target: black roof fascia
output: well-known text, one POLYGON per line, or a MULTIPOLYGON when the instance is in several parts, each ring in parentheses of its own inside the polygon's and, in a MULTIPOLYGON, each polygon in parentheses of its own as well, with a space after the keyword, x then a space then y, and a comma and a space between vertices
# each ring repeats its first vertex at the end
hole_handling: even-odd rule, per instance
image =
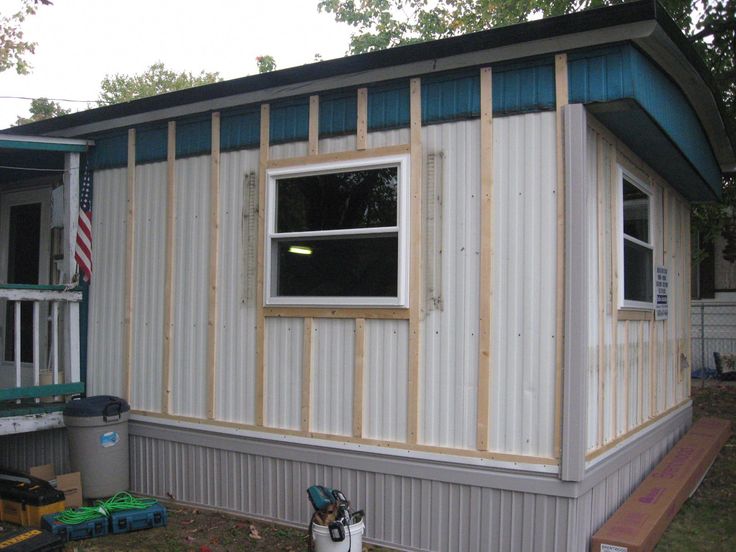
POLYGON ((396 47, 384 50, 335 59, 256 75, 239 78, 75 113, 7 129, 3 132, 21 134, 41 134, 102 121, 239 94, 346 74, 451 56, 585 31, 655 19, 657 15, 657 0, 640 0, 635 2, 521 23, 439 40, 396 47))

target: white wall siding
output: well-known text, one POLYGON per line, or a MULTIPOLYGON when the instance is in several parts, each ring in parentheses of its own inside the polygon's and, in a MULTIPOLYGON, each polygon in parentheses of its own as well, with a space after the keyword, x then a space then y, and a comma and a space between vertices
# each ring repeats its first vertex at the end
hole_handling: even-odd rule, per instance
POLYGON ((304 321, 300 318, 277 318, 266 318, 265 373, 265 410, 264 423, 269 427, 298 430, 301 422, 301 397, 303 365, 304 321))
POLYGON ((350 151, 355 151, 356 147, 356 138, 355 133, 343 136, 320 139, 318 145, 318 150, 320 154, 350 151))
POLYGON ((469 449, 476 447, 476 412, 479 316, 478 301, 479 277, 480 153, 479 149, 480 129, 479 122, 475 120, 423 127, 423 153, 426 161, 428 155, 442 154, 441 173, 436 175, 436 186, 442 186, 441 307, 427 310, 423 323, 420 386, 420 419, 419 442, 424 444, 469 449))
POLYGON ((259 150, 243 150, 221 154, 220 186, 220 241, 218 287, 218 349, 217 354, 215 415, 217 419, 251 424, 255 422, 256 280, 257 253, 258 161, 259 150))
POLYGON ((308 142, 304 141, 299 142, 292 142, 271 146, 269 149, 269 159, 275 160, 306 156, 308 152, 308 142))
POLYGON ((172 409, 175 414, 204 418, 206 414, 207 370, 207 331, 210 223, 209 202, 210 156, 200 156, 176 161, 176 216, 175 225, 174 298, 172 386, 172 409))
POLYGON ((494 181, 492 344, 491 425, 491 450, 548 457, 553 455, 555 384, 556 197, 555 114, 550 112, 498 118, 494 120, 494 181))
POLYGON ((312 409, 311 429, 315 432, 339 435, 352 435, 352 415, 355 348, 355 321, 348 319, 314 319, 313 355, 311 393, 312 409))
POLYGON ((363 408, 363 432, 365 437, 372 439, 404 442, 407 437, 407 410, 408 348, 409 334, 407 321, 379 320, 366 320, 365 325, 364 397, 363 408))
POLYGON ((123 351, 126 247, 127 177, 126 168, 96 171, 94 177, 93 257, 93 275, 90 290, 89 330, 88 339, 88 395, 104 394, 123 395, 123 351))
POLYGON ((393 130, 369 132, 367 136, 367 142, 368 148, 376 148, 385 147, 403 144, 409 144, 410 140, 410 131, 407 127, 406 129, 397 129, 393 130))
POLYGON ((161 261, 166 258, 166 244, 167 166, 165 162, 139 166, 136 170, 135 254, 133 278, 134 285, 132 326, 133 338, 131 370, 131 408, 149 411, 160 411, 163 355, 163 326, 165 263, 161 261))

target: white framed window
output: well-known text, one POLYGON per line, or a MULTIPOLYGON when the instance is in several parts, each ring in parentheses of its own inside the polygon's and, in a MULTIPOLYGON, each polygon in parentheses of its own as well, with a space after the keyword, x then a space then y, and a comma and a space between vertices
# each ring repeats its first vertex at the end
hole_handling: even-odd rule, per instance
POLYGON ((619 307, 650 309, 654 307, 654 250, 652 212, 652 191, 650 186, 620 166, 618 170, 619 224, 619 307))
POLYGON ((270 305, 406 307, 408 295, 408 250, 409 155, 390 156, 271 169, 267 171, 267 226, 265 249, 265 304, 270 305))

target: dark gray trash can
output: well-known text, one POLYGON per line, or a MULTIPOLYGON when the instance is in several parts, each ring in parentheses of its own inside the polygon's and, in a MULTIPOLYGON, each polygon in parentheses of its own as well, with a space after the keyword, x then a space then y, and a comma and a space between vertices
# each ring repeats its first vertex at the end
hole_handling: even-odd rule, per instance
POLYGON ((69 402, 64 411, 64 422, 68 430, 71 468, 81 473, 83 497, 88 498, 106 498, 129 488, 129 465, 128 420, 130 407, 125 400, 117 397, 104 395, 90 397, 69 402))

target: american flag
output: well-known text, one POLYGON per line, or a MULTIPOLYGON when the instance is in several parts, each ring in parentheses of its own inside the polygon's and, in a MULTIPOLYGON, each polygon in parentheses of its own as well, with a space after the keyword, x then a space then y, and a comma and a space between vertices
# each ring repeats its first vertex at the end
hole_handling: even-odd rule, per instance
POLYGON ((75 259, 79 266, 80 272, 85 282, 90 282, 92 274, 92 256, 91 252, 92 236, 92 206, 91 202, 92 174, 88 165, 85 165, 80 191, 80 206, 76 244, 75 259))

